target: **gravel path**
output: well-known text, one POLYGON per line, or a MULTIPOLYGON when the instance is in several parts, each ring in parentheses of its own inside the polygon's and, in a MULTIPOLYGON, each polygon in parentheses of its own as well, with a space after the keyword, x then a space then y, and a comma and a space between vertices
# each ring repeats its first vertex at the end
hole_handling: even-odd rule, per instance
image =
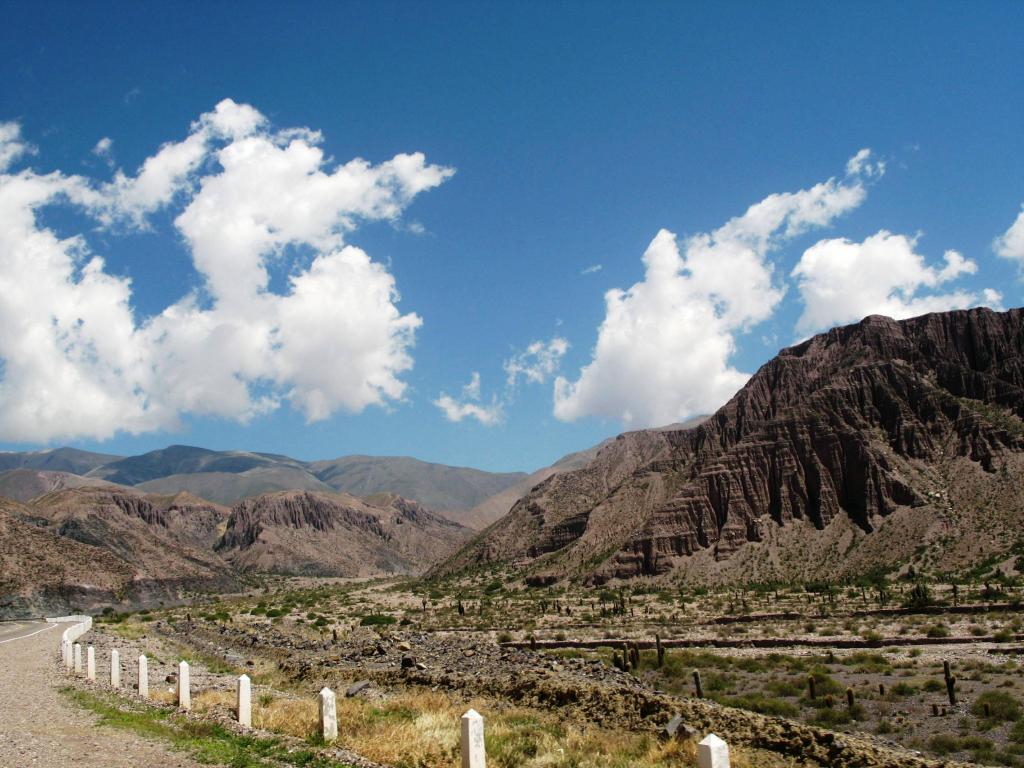
POLYGON ((125 731, 96 727, 96 716, 76 707, 59 693, 60 678, 54 663, 59 655, 61 624, 47 630, 39 623, 36 627, 25 626, 23 636, 0 643, 0 768, 65 768, 72 765, 78 768, 201 768, 199 764, 178 753, 125 731))

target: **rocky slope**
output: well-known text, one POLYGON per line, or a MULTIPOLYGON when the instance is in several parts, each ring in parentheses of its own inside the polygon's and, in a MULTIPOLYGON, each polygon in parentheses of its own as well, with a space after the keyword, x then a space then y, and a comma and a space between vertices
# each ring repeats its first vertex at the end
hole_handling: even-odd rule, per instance
POLYGON ((1021 506, 1015 505, 1016 483, 1004 482, 1019 465, 1024 438, 1024 311, 975 310, 928 315, 900 322, 878 316, 818 336, 782 352, 765 366, 721 409, 697 429, 629 432, 601 450, 586 468, 551 477, 518 502, 506 516, 433 572, 441 575, 483 565, 512 564, 540 583, 570 575, 594 580, 685 571, 689 576, 729 580, 827 576, 911 559, 921 543, 955 542, 968 535, 978 509, 959 506, 955 500, 984 498, 999 514, 1007 536, 999 537, 1006 552, 1019 540, 1021 506), (877 550, 877 558, 850 556, 860 548, 877 550), (829 543, 815 550, 816 538, 829 543))
POLYGON ((156 503, 133 491, 93 487, 56 491, 34 500, 25 514, 50 533, 107 551, 131 567, 134 576, 133 591, 138 602, 175 599, 187 591, 221 591, 238 587, 239 583, 234 573, 203 541, 210 539, 211 518, 222 518, 223 513, 210 505, 174 502, 156 503))
POLYGON ((117 604, 129 593, 133 579, 133 569, 126 563, 103 549, 61 537, 24 521, 29 512, 23 505, 0 498, 0 617, 67 613, 70 609, 89 610, 99 605, 117 604))
MULTIPOLYGON (((610 438, 588 449, 567 454, 551 465, 538 470, 506 489, 486 499, 468 512, 450 515, 450 517, 467 526, 477 530, 482 530, 508 513, 517 501, 542 482, 555 475, 580 469, 585 467, 594 460, 599 452, 614 442, 616 438, 610 438)), ((658 428, 653 431, 670 431, 692 428, 704 422, 709 416, 702 415, 693 418, 684 423, 670 425, 658 428)))
POLYGON ((468 537, 471 532, 457 524, 433 514, 419 504, 394 495, 385 495, 361 499, 344 494, 328 494, 305 491, 293 491, 262 495, 241 501, 232 511, 223 537, 216 547, 221 556, 241 570, 312 576, 362 576, 383 573, 408 573, 420 571, 429 564, 450 553, 468 537))
POLYGON ((25 468, 19 468, 0 472, 0 496, 24 503, 51 492, 68 488, 75 488, 91 486, 116 487, 115 485, 102 480, 82 476, 73 473, 25 468))

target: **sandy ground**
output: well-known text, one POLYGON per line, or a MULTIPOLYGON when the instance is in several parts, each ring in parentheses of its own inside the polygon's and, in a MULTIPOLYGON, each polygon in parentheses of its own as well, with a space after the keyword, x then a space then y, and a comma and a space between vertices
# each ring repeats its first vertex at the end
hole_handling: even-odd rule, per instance
POLYGON ((158 744, 122 731, 96 727, 96 717, 74 706, 58 690, 61 682, 54 663, 59 654, 61 626, 26 622, 0 625, 0 768, 140 768, 144 767, 177 768, 200 768, 199 764, 158 744))

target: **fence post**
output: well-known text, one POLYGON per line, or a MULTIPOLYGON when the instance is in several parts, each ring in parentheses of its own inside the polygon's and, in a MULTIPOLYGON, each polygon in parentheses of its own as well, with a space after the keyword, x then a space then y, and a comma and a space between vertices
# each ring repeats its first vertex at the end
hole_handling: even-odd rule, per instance
POLYGON ((120 688, 120 675, 121 671, 120 666, 120 660, 119 651, 115 649, 111 650, 110 659, 110 684, 112 688, 120 688))
POLYGON ((461 768, 486 768, 486 756, 484 734, 484 724, 482 716, 473 709, 469 709, 461 718, 461 768))
POLYGON ((726 742, 713 733, 705 737, 698 745, 698 768, 730 768, 729 748, 726 742))
POLYGON ((337 739, 338 733, 336 702, 336 698, 334 692, 325 686, 319 693, 320 734, 323 740, 329 742, 337 739))
POLYGON ((74 670, 75 674, 82 674, 82 664, 81 643, 75 643, 73 647, 74 663, 74 670))
POLYGON ((251 683, 250 678, 244 674, 238 678, 237 685, 237 714, 238 722, 242 727, 250 728, 252 724, 251 715, 251 683))
POLYGON ((140 697, 144 699, 148 698, 148 662, 147 658, 144 654, 139 656, 138 661, 138 693, 140 697))
POLYGON ((178 687, 178 707, 184 710, 189 710, 191 706, 189 664, 185 661, 179 662, 178 687))

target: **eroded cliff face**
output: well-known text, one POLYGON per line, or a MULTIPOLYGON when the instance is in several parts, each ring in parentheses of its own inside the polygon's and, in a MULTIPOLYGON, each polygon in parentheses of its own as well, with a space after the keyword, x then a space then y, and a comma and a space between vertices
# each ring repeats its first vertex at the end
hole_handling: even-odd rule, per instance
POLYGON ((785 526, 801 520, 821 531, 841 516, 868 534, 897 509, 924 507, 934 486, 936 464, 959 459, 975 463, 985 472, 993 472, 1006 455, 1024 451, 1024 311, 1001 313, 981 309, 928 315, 900 322, 877 316, 825 333, 784 351, 760 369, 742 390, 700 427, 687 430, 631 433, 621 436, 584 469, 550 478, 521 499, 508 515, 437 570, 442 573, 499 560, 523 565, 539 582, 565 575, 583 575, 595 580, 668 573, 687 557, 707 551, 724 560, 746 543, 763 541, 768 526, 785 526))
POLYGON ((382 494, 365 500, 343 494, 328 494, 299 491, 266 494, 239 502, 232 511, 216 551, 239 569, 314 576, 356 576, 380 573, 417 573, 429 562, 447 555, 469 536, 468 530, 430 512, 419 504, 396 496, 382 494))

